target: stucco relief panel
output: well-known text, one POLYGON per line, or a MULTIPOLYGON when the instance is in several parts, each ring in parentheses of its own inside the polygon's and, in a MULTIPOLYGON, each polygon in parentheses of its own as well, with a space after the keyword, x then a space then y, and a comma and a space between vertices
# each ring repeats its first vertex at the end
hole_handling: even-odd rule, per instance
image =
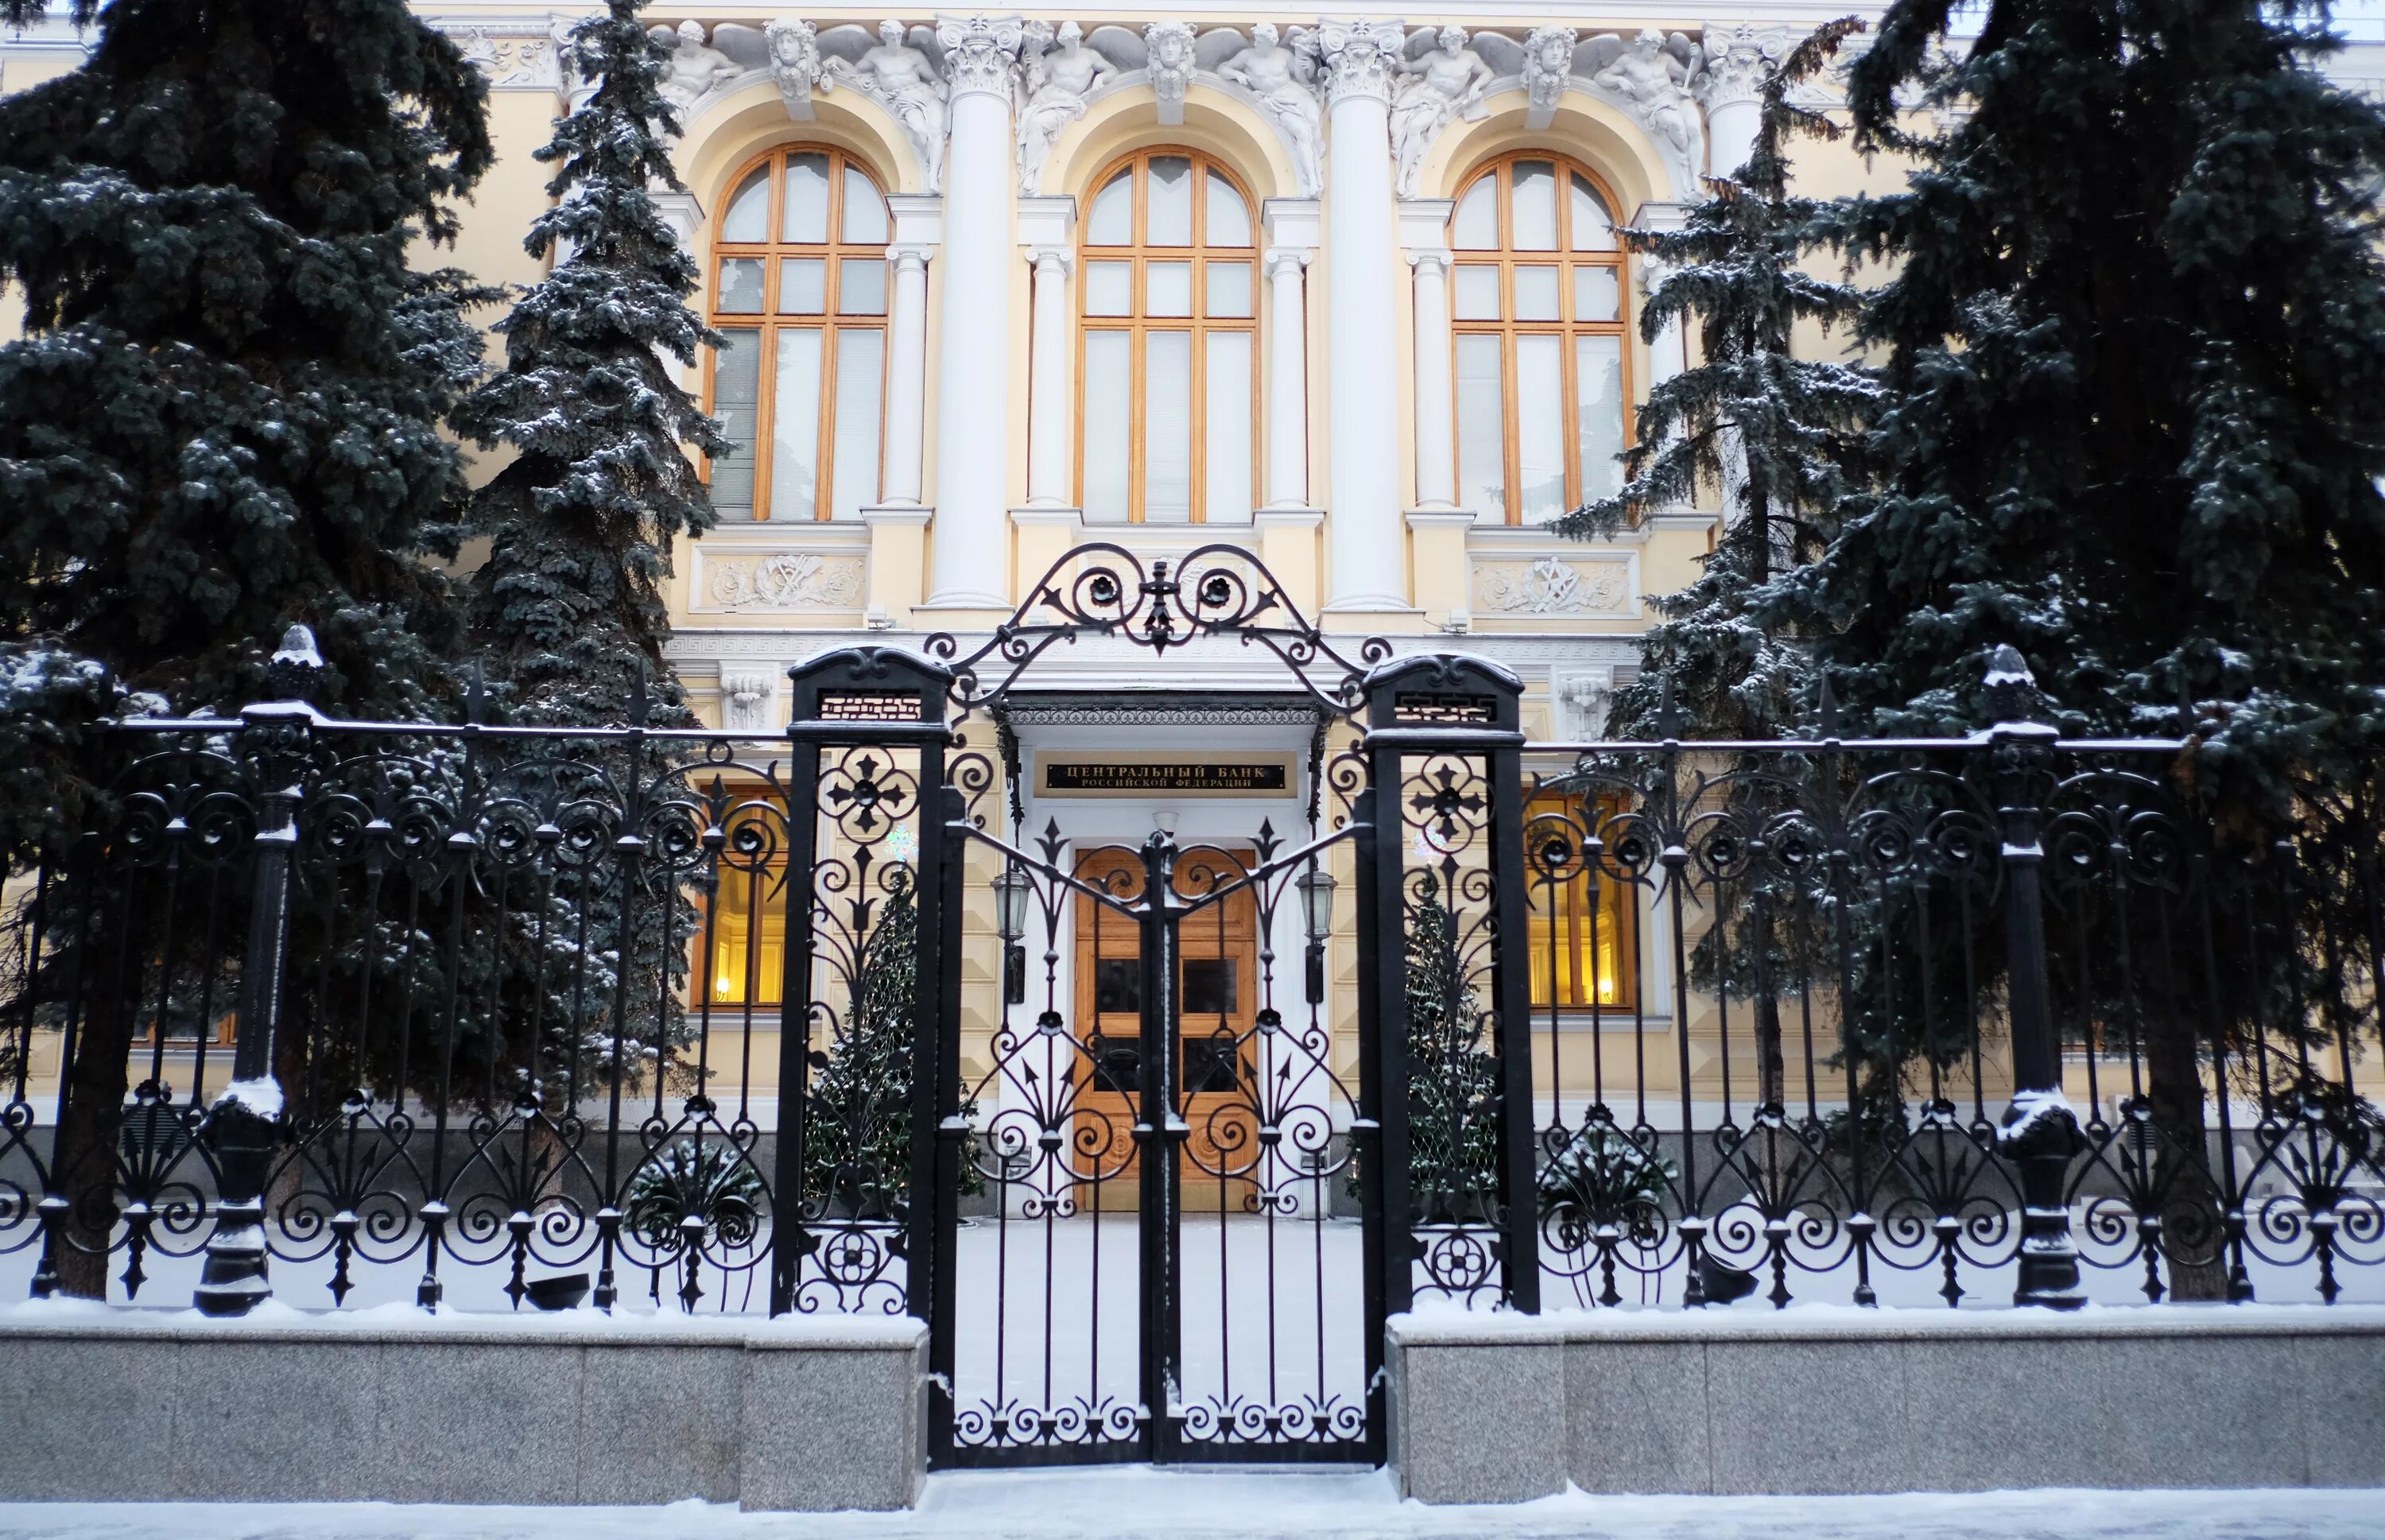
POLYGON ((849 614, 860 610, 867 590, 867 557, 858 553, 791 550, 707 553, 699 543, 691 553, 690 610, 696 613, 755 615, 849 614))
POLYGON ((1480 619, 1511 620, 1636 617, 1639 607, 1636 576, 1630 557, 1564 557, 1553 554, 1504 559, 1477 559, 1473 573, 1473 613, 1480 619))

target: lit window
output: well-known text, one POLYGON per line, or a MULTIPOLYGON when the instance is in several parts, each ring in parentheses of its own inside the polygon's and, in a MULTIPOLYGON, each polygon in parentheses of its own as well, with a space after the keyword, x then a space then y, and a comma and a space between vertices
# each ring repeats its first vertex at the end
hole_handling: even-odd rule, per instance
POLYGON ((1461 504, 1510 523, 1537 523, 1620 490, 1628 396, 1622 264, 1605 196, 1585 169, 1551 156, 1526 154, 1484 168, 1459 199, 1451 220, 1457 450, 1461 504))
POLYGON ((697 960, 690 992, 706 992, 714 1008, 741 1007, 747 1003, 774 1008, 781 1003, 785 960, 785 886, 783 867, 746 870, 723 862, 715 894, 691 895, 700 916, 707 917, 697 947, 697 960))
POLYGON ((1567 796, 1536 797, 1526 808, 1528 845, 1542 832, 1558 830, 1557 816, 1563 816, 1570 854, 1544 870, 1536 861, 1528 886, 1528 926, 1531 1002, 1535 1007, 1589 1010, 1597 1008, 1630 1012, 1637 1005, 1636 908, 1630 902, 1631 887, 1615 880, 1611 870, 1592 870, 1581 858, 1586 832, 1604 833, 1604 822, 1618 809, 1617 805, 1567 796))
POLYGON ((1255 498, 1256 289, 1250 205, 1224 169, 1192 151, 1140 153, 1111 171, 1091 201, 1083 230, 1080 289, 1082 326, 1080 498, 1088 523, 1248 523, 1255 498))
POLYGON ((709 319, 726 341, 712 356, 707 406, 735 447, 710 463, 713 505, 723 519, 855 519, 880 496, 883 380, 890 288, 886 247, 892 232, 884 195, 866 171, 838 151, 794 148, 772 152, 737 182, 718 224, 709 319))

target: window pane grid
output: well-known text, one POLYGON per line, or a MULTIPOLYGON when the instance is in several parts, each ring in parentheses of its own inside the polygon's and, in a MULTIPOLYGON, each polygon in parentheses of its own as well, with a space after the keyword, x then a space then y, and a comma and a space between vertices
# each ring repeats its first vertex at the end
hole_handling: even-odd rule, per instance
MULTIPOLYGON (((776 520, 850 518, 880 495, 884 333, 892 296, 886 242, 892 234, 882 194, 866 171, 839 151, 791 147, 773 152, 745 173, 716 235, 710 319, 739 324, 755 346, 759 394, 732 432, 738 449, 707 468, 723 513, 776 520)), ((706 399, 709 411, 730 402, 718 355, 707 370, 706 399)))
POLYGON ((1609 457, 1629 442, 1630 349, 1625 345, 1624 256, 1615 246, 1602 192, 1584 169, 1546 151, 1530 151, 1486 167, 1458 197, 1451 229, 1453 344, 1457 351, 1459 475, 1467 504, 1512 523, 1535 522, 1613 492, 1620 478, 1609 457), (1487 388, 1496 380, 1496 400, 1469 400, 1467 381, 1487 388))
POLYGON ((1250 207, 1223 169, 1195 151, 1163 149, 1134 155, 1100 181, 1082 240, 1080 293, 1079 502, 1090 522, 1243 521, 1256 498, 1257 326, 1250 207))

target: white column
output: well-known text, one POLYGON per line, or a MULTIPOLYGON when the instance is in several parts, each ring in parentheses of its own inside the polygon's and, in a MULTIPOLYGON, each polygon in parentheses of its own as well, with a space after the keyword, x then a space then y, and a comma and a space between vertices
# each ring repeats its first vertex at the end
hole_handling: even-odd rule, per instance
POLYGON ((1408 608, 1396 457, 1383 447, 1397 431, 1398 376, 1395 354, 1394 197, 1388 125, 1391 82, 1405 36, 1396 23, 1325 21, 1317 31, 1326 66, 1330 119, 1326 209, 1330 275, 1328 303, 1330 391, 1330 609, 1379 611, 1408 608))
POLYGON ((890 322, 882 504, 895 507, 918 507, 922 498, 928 246, 905 244, 889 248, 894 269, 890 322))
POLYGON ((1728 178, 1742 168, 1753 152, 1761 117, 1760 87, 1765 73, 1793 44, 1786 29, 1709 22, 1703 28, 1705 68, 1692 89, 1705 107, 1709 177, 1728 178))
POLYGON ((1302 508, 1308 507, 1305 308, 1304 272, 1314 256, 1310 249, 1273 246, 1265 257, 1271 292, 1267 409, 1267 507, 1302 508))
POLYGON ((1455 507, 1455 477, 1454 438, 1453 353, 1448 291, 1451 251, 1442 248, 1411 250, 1405 256, 1414 271, 1415 434, 1417 493, 1419 508, 1435 511, 1455 507))
POLYGON ((1021 24, 1018 17, 996 19, 943 19, 938 29, 949 78, 951 139, 944 173, 944 228, 938 437, 938 499, 933 526, 930 607, 1008 608, 1006 484, 1008 458, 1010 231, 1008 200, 1013 183, 1011 104, 1021 24))
POLYGON ((1060 248, 1045 246, 1032 250, 1032 316, 1030 396, 1028 503, 1030 507, 1056 507, 1069 506, 1068 444, 1069 403, 1067 391, 1068 285, 1072 256, 1060 248))

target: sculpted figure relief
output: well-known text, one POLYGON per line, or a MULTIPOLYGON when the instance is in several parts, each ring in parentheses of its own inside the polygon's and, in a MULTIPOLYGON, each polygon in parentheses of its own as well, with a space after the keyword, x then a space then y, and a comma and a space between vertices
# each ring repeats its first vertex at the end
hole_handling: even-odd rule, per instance
POLYGON ((886 19, 879 27, 880 43, 853 62, 830 60, 830 76, 878 102, 900 122, 920 159, 925 186, 930 192, 941 192, 943 151, 948 125, 947 90, 924 51, 906 45, 905 25, 899 20, 886 19))
POLYGON ((1594 83, 1624 99, 1636 118, 1678 156, 1694 159, 1701 132, 1696 106, 1687 88, 1697 64, 1697 48, 1679 33, 1670 41, 1654 30, 1642 30, 1628 46, 1621 47, 1592 77, 1594 83))
POLYGON ((1118 73, 1116 65, 1082 44, 1080 28, 1073 19, 1061 25, 1055 44, 1044 41, 1052 35, 1039 24, 1032 28, 1025 55, 1017 124, 1020 194, 1034 194, 1055 140, 1067 126, 1085 114, 1087 95, 1104 80, 1118 73))
POLYGON ((1390 110, 1390 131, 1397 165, 1398 191, 1402 196, 1415 196, 1421 164, 1437 134, 1455 117, 1477 121, 1488 113, 1482 99, 1494 72, 1479 53, 1467 46, 1467 33, 1453 24, 1439 31, 1437 46, 1417 58, 1401 60, 1396 69, 1402 78, 1390 110))
POLYGON ((682 20, 673 33, 655 31, 669 43, 670 52, 658 90, 661 95, 682 112, 718 85, 722 84, 743 72, 726 55, 708 45, 705 28, 698 20, 682 20))
POLYGON ((1271 23, 1262 21, 1252 28, 1252 44, 1225 60, 1218 68, 1218 77, 1250 91, 1287 139, 1305 195, 1315 196, 1322 190, 1319 168, 1321 108, 1314 83, 1314 64, 1309 58, 1280 44, 1278 29, 1271 23))

